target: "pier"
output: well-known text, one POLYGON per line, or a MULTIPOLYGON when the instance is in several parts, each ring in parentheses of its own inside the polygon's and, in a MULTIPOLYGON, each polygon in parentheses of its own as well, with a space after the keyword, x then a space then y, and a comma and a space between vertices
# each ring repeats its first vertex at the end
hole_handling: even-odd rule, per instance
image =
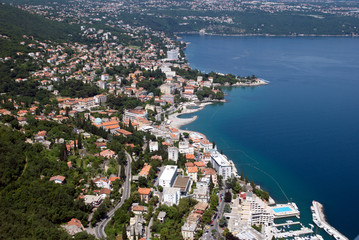
POLYGON ((313 200, 312 212, 313 216, 313 220, 318 226, 319 227, 324 229, 327 233, 335 238, 335 239, 340 240, 348 240, 348 238, 346 237, 341 233, 333 227, 326 221, 325 216, 323 210, 323 205, 318 202, 314 201, 313 200))
POLYGON ((274 227, 278 227, 292 225, 300 225, 302 224, 298 221, 294 222, 289 222, 277 224, 274 224, 274 227))
POLYGON ((299 230, 292 231, 280 233, 275 234, 275 237, 278 238, 283 238, 299 236, 299 235, 312 234, 313 232, 313 230, 309 228, 303 227, 299 230))

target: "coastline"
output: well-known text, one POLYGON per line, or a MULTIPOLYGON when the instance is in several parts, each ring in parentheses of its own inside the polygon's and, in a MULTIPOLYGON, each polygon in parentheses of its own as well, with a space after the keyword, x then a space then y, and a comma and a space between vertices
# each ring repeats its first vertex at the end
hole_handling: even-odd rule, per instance
MULTIPOLYGON (((307 207, 306 207, 306 203, 301 203, 301 202, 298 202, 301 203, 303 205, 302 208, 303 208, 303 212, 307 212, 307 207), (305 206, 305 207, 304 206, 305 206)), ((206 119, 203 119, 201 118, 200 121, 202 123, 203 120, 205 123, 206 119)), ((211 139, 212 141, 215 141, 219 139, 211 139)), ((243 87, 248 87, 248 85, 246 84, 243 87)), ((185 124, 181 126, 183 129, 186 129, 183 127, 185 124)), ((195 120, 197 120, 197 119, 194 119, 193 121, 190 122, 196 121, 195 120)), ((306 213, 304 214, 304 217, 306 217, 306 213)), ((199 131, 204 131, 205 132, 205 129, 199 131)), ((241 168, 241 165, 239 165, 239 168, 241 168)), ((272 194, 275 194, 275 192, 274 193, 272 192, 272 194)), ((307 219, 304 220, 304 221, 307 221, 307 219)), ((196 36, 196 38, 199 36, 196 36)), ((183 37, 185 37, 184 35, 183 37)), ((336 226, 336 224, 334 224, 336 226)), ((325 235, 327 237, 327 235, 325 235)), ((327 239, 326 237, 325 239, 327 239)), ((199 111, 199 110, 196 110, 199 111)), ((199 115, 202 116, 202 115, 199 115)), ((198 129, 199 130, 198 128, 196 130, 198 129)), ((320 198, 317 198, 320 199, 320 198)), ((340 226, 340 225, 337 225, 340 226)), ((300 199, 299 200, 300 201, 300 199)), ((294 38, 293 38, 294 39, 294 38)), ((333 38, 334 39, 334 38, 333 38)), ((354 38, 353 38, 354 39, 354 38)), ((351 41, 351 40, 350 40, 351 41)), ((233 85, 234 86, 234 85, 233 85)), ((207 109, 208 110, 208 109, 207 109)), ((205 115, 206 116, 206 115, 205 115)), ((192 125, 191 125, 192 126, 192 125)), ((194 128, 193 128, 194 129, 194 128)), ((202 128, 201 129, 202 129, 202 128)), ((189 132, 189 131, 188 132, 189 132)), ((216 137, 217 138, 217 137, 216 137)), ((226 153, 225 154, 226 154, 226 153)), ((296 200, 295 200, 296 201, 296 200)), ((299 205, 298 205, 299 206, 299 205)), ((344 230, 343 230, 344 231, 344 230)))
POLYGON ((359 37, 359 34, 355 35, 349 34, 335 35, 323 34, 319 35, 315 34, 298 34, 294 35, 280 34, 279 35, 273 34, 228 34, 210 33, 190 32, 176 32, 173 34, 178 37, 177 35, 191 35, 193 34, 198 35, 217 36, 224 36, 243 37, 359 37))
MULTIPOLYGON (((170 122, 169 126, 174 128, 178 128, 180 132, 184 132, 180 128, 195 121, 197 118, 197 116, 193 116, 192 118, 178 118, 179 115, 194 113, 203 110, 207 105, 211 105, 215 102, 223 102, 223 103, 227 102, 224 98, 223 100, 217 101, 213 100, 209 102, 202 102, 198 104, 194 103, 195 102, 186 103, 182 105, 179 106, 176 112, 168 116, 168 119, 170 122), (182 110, 179 113, 178 110, 182 110), (197 108, 192 108, 195 107, 197 108)), ((257 78, 252 82, 238 82, 228 87, 256 87, 260 86, 269 85, 269 82, 262 79, 257 78)), ((204 136, 204 134, 200 133, 200 134, 204 136)), ((222 87, 226 87, 228 86, 224 86, 222 87)))
POLYGON ((169 125, 169 126, 174 128, 178 128, 180 132, 184 130, 179 129, 181 128, 181 127, 190 123, 191 123, 197 119, 197 116, 193 116, 192 118, 179 118, 177 117, 184 114, 188 114, 192 113, 197 112, 205 108, 205 106, 213 104, 213 102, 204 102, 206 103, 201 103, 198 105, 197 105, 193 103, 185 104, 181 105, 178 109, 182 109, 182 111, 180 112, 175 112, 175 113, 168 116, 168 120, 172 122, 169 125), (195 106, 199 108, 187 108, 192 106, 195 106))
MULTIPOLYGON (((197 119, 197 116, 193 116, 192 118, 178 118, 179 115, 194 113, 202 110, 207 106, 213 104, 213 102, 206 102, 204 103, 200 103, 198 107, 198 108, 193 109, 189 108, 186 107, 193 105, 191 104, 192 103, 181 106, 186 108, 179 113, 175 113, 169 116, 169 120, 172 122, 169 125, 170 127, 177 128, 180 133, 185 133, 183 132, 192 133, 202 136, 203 140, 208 140, 208 139, 205 134, 196 131, 186 130, 181 129, 181 126, 182 127, 193 122, 197 119)), ((238 171, 233 161, 229 159, 227 160, 229 161, 232 168, 232 173, 238 178, 240 177, 238 173, 238 171)), ((254 85, 252 86, 257 86, 269 84, 263 82, 262 84, 254 85)), ((247 84, 244 86, 248 86, 247 84)))

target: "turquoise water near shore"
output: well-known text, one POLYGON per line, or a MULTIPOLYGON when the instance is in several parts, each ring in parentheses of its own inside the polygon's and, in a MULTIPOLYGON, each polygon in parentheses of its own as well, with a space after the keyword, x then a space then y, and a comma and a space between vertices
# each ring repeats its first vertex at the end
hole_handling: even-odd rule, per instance
POLYGON ((359 234, 359 207, 357 203, 359 198, 359 183, 358 179, 359 157, 359 39, 335 37, 319 38, 305 37, 301 38, 279 37, 268 38, 264 37, 237 37, 182 35, 182 40, 190 43, 186 51, 187 58, 191 66, 205 72, 213 71, 244 76, 255 74, 257 76, 270 81, 270 85, 257 87, 238 87, 225 89, 227 102, 210 105, 203 110, 188 116, 198 115, 198 120, 181 128, 202 132, 221 149, 236 164, 237 168, 271 194, 277 202, 284 203, 290 200, 296 202, 301 212, 301 220, 305 223, 311 223, 310 205, 312 200, 316 200, 324 204, 327 221, 352 240, 359 234))

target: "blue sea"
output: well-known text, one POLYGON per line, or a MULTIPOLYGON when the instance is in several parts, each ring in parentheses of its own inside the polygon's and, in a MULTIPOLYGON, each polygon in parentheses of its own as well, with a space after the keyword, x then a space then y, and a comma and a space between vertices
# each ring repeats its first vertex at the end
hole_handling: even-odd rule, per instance
POLYGON ((301 212, 301 221, 306 224, 311 223, 310 205, 313 199, 323 203, 328 222, 344 234, 350 239, 354 239, 359 233, 359 110, 359 38, 327 37, 238 37, 182 35, 182 40, 190 43, 185 53, 191 67, 204 72, 214 71, 244 76, 253 74, 270 82, 270 85, 257 87, 235 87, 225 89, 227 103, 210 105, 203 110, 193 114, 198 116, 198 120, 182 128, 202 132, 212 141, 235 163, 239 172, 243 171, 245 175, 266 190, 279 204, 294 200, 301 212))

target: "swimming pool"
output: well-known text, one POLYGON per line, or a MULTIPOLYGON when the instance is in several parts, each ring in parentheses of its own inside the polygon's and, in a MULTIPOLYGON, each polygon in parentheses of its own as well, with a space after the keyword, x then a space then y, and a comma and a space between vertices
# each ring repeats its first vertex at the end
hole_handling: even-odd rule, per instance
POLYGON ((287 212, 292 211, 292 209, 288 207, 282 207, 278 208, 273 208, 274 212, 277 213, 287 212))

